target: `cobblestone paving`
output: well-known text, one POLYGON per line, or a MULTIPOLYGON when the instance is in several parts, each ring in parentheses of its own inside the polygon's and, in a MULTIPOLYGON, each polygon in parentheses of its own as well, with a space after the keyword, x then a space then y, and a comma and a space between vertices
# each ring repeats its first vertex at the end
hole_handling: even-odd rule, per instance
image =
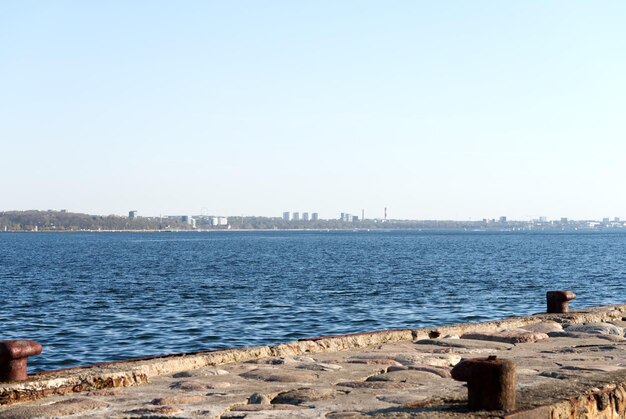
MULTIPOLYGON (((147 384, 128 387, 106 388, 49 397, 31 401, 0 406, 0 418, 67 417, 102 417, 159 418, 163 417, 262 418, 442 417, 469 416, 465 383, 452 380, 450 369, 463 358, 484 357, 491 355, 516 361, 519 411, 536 408, 547 400, 551 403, 566 398, 568 389, 584 394, 614 389, 626 382, 626 340, 623 333, 626 323, 619 314, 606 321, 589 321, 573 324, 566 318, 531 318, 522 326, 504 323, 473 331, 471 326, 446 328, 430 333, 431 337, 418 336, 414 339, 384 343, 340 351, 271 356, 198 368, 151 377, 147 384)), ((596 395, 592 397, 594 405, 583 417, 602 417, 598 412, 610 411, 619 417, 625 408, 626 400, 608 399, 596 395)), ((536 410, 529 417, 550 416, 546 411, 536 410)))

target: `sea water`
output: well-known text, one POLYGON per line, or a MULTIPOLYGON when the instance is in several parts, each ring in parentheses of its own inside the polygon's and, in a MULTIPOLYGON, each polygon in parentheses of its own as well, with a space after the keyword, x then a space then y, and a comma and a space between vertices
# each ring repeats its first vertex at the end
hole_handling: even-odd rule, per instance
POLYGON ((544 311, 546 290, 572 289, 579 297, 570 304, 575 308, 625 302, 626 278, 626 232, 567 232, 362 231, 154 233, 0 233, 0 339, 31 339, 42 343, 45 352, 29 359, 31 372, 153 355, 277 343, 322 335, 481 321, 544 311))

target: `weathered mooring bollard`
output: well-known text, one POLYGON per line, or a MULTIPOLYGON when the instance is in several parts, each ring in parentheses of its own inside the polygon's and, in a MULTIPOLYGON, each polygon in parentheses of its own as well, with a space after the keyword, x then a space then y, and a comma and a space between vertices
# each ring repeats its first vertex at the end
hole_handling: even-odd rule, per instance
POLYGON ((560 290, 556 291, 549 291, 546 293, 547 305, 547 313, 567 313, 569 310, 569 301, 576 298, 576 294, 574 292, 567 290, 560 290))
POLYGON ((486 410, 490 411, 497 410, 509 411, 515 409, 516 397, 516 379, 515 364, 512 360, 500 359, 493 355, 486 358, 462 359, 451 371, 452 378, 459 381, 468 382, 468 405, 471 410, 486 410))
POLYGON ((32 340, 8 340, 6 341, 0 341, 0 382, 13 381, 23 381, 27 379, 27 357, 40 354, 42 351, 42 345, 32 340))

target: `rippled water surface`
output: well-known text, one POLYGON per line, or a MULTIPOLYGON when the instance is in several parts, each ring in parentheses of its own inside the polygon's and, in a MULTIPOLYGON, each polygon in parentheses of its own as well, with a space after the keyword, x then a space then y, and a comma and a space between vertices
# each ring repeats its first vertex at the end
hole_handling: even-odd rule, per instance
POLYGON ((544 310, 546 289, 573 289, 578 295, 573 308, 624 302, 626 283, 626 233, 583 233, 377 232, 229 232, 189 233, 100 233, 0 234, 0 339, 29 338, 43 343, 44 353, 28 361, 34 371, 151 355, 283 342, 319 335, 446 324, 528 314, 544 310))

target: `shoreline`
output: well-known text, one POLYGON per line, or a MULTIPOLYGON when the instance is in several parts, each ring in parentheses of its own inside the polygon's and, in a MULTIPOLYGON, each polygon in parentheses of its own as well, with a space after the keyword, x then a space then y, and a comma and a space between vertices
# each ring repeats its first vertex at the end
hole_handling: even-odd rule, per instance
POLYGON ((480 234, 483 233, 510 233, 543 234, 579 234, 583 233, 596 234, 613 234, 626 233, 626 228, 617 228, 595 229, 591 228, 579 229, 528 229, 524 228, 510 229, 478 229, 456 228, 439 228, 423 227, 419 228, 403 227, 396 228, 313 228, 265 229, 258 228, 248 229, 206 229, 184 230, 83 230, 10 230, 5 231, 0 230, 0 237, 4 234, 69 233, 198 233, 243 232, 400 232, 404 231, 419 232, 459 232, 480 234))

